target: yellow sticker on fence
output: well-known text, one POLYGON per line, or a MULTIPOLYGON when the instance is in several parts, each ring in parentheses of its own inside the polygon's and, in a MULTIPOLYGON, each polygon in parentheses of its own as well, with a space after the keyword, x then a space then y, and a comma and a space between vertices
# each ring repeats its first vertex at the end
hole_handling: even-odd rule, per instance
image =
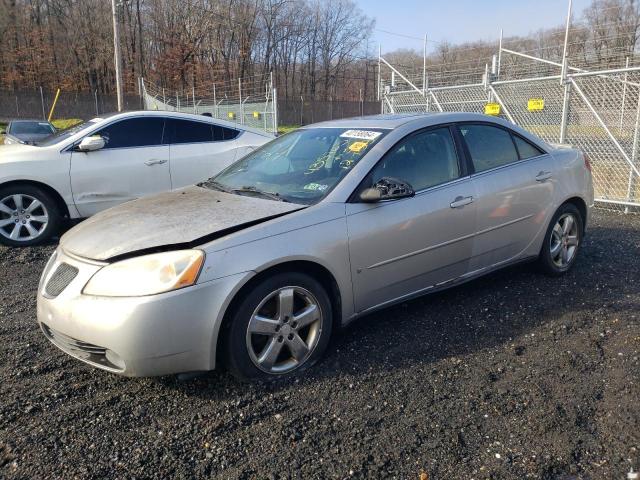
POLYGON ((258 119, 259 119, 261 115, 260 112, 256 111, 254 111, 253 114, 253 118, 258 119))
POLYGON ((234 119, 235 117, 235 113, 233 112, 228 112, 227 115, 229 119, 234 119))
POLYGON ((358 141, 353 143, 348 147, 351 152, 358 153, 367 147, 368 143, 362 141, 358 141))
POLYGON ((544 110, 544 99, 542 98, 532 98, 528 100, 528 110, 531 111, 539 111, 544 110))
POLYGON ((484 112, 487 116, 488 115, 496 116, 500 114, 501 109, 500 108, 500 104, 496 103, 488 103, 485 105, 484 112))

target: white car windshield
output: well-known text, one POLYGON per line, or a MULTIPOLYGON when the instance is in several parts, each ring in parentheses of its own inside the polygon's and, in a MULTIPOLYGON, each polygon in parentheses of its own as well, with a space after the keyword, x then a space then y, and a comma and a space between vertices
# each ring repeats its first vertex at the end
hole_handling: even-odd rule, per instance
POLYGON ((259 196, 297 203, 308 204, 316 203, 333 189, 353 168, 368 151, 386 134, 387 130, 377 129, 313 128, 296 130, 271 142, 235 163, 216 176, 200 185, 242 195, 259 196))

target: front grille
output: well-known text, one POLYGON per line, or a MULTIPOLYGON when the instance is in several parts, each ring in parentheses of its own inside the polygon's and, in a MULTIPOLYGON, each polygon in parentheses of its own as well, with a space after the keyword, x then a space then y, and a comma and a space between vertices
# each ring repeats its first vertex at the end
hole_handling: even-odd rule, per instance
POLYGON ((78 269, 75 267, 66 263, 60 263, 55 271, 45 286, 45 293, 51 297, 56 297, 68 286, 78 273, 78 269))
POLYGON ((122 367, 111 362, 107 357, 107 350, 106 348, 78 340, 66 335, 51 328, 47 324, 41 323, 42 329, 46 337, 61 349, 73 356, 93 365, 110 370, 117 371, 121 371, 122 367))

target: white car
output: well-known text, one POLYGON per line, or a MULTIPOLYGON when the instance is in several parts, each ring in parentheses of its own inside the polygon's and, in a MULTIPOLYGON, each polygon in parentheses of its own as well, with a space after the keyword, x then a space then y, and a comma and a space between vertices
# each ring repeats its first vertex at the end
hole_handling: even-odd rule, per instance
POLYGON ((116 114, 93 119, 70 129, 59 132, 33 145, 16 144, 0 146, 0 243, 11 246, 24 246, 42 243, 57 234, 64 219, 84 218, 126 201, 195 184, 211 177, 238 159, 274 138, 266 132, 204 116, 169 112, 142 111, 116 114))

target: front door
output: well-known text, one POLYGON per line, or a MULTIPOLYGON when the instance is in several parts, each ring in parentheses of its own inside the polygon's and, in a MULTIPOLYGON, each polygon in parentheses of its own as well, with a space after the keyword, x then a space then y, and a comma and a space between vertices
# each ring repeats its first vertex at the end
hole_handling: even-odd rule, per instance
POLYGON ((398 178, 410 183, 417 192, 414 197, 371 204, 355 202, 347 204, 347 220, 349 236, 349 247, 356 308, 359 312, 438 285, 454 279, 466 273, 471 254, 475 227, 475 212, 473 182, 465 174, 449 127, 438 127, 414 133, 392 148, 376 166, 365 181, 365 188, 383 177, 398 178))
POLYGON ((169 147, 162 142, 164 118, 150 116, 124 119, 108 125, 91 135, 101 135, 105 140, 105 147, 97 151, 87 152, 73 151, 71 157, 70 176, 74 202, 81 216, 88 217, 100 211, 126 201, 152 194, 171 190, 171 183, 169 165, 169 147))

